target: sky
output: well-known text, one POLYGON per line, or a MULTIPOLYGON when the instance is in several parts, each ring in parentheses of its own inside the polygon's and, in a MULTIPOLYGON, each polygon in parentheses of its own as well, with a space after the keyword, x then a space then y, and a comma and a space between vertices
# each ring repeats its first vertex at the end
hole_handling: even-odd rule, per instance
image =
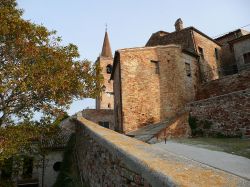
MULTIPOLYGON (((162 30, 169 32, 174 32, 174 22, 179 18, 183 19, 184 27, 193 26, 213 38, 215 37, 247 25, 242 29, 250 30, 250 0, 186 0, 17 0, 18 6, 24 10, 23 18, 38 24, 42 24, 50 30, 56 30, 58 36, 62 36, 63 44, 73 43, 77 45, 82 59, 87 59, 94 62, 100 53, 105 33, 105 25, 108 24, 108 30, 111 47, 113 52, 118 49, 144 46, 152 33, 162 30)), ((95 103, 93 99, 85 99, 80 101, 74 101, 70 108, 69 114, 73 114, 85 108, 95 108, 95 103)))

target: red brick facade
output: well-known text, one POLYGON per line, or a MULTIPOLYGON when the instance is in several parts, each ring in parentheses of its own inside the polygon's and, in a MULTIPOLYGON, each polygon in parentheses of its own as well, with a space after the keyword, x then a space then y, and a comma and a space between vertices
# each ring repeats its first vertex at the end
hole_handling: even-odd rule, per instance
POLYGON ((139 128, 146 125, 158 122, 168 117, 172 116, 188 102, 194 100, 195 92, 197 86, 198 76, 198 70, 196 57, 183 53, 181 46, 172 45, 167 46, 151 47, 127 49, 117 51, 115 58, 113 74, 115 95, 115 124, 119 124, 117 128, 120 131, 125 133, 139 128), (187 74, 187 68, 189 68, 190 74, 187 74))

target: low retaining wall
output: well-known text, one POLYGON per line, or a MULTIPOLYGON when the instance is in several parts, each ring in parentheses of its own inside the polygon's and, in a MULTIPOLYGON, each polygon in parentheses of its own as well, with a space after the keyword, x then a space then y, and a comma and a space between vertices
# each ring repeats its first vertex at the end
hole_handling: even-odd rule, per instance
POLYGON ((216 135, 235 136, 241 136, 242 132, 241 128, 242 129, 246 128, 250 128, 250 88, 245 90, 236 92, 207 99, 194 102, 188 104, 187 108, 190 112, 191 116, 198 120, 198 129, 209 135, 213 135, 218 136, 216 135))
POLYGON ((196 100, 200 100, 205 99, 212 97, 226 94, 237 91, 244 90, 250 88, 250 70, 246 70, 237 74, 231 75, 226 76, 219 79, 215 80, 205 83, 198 88, 196 95, 196 100))
POLYGON ((96 187, 101 186, 138 186, 136 187, 149 186, 163 187, 170 186, 249 186, 250 182, 235 176, 212 168, 159 149, 145 143, 118 133, 100 126, 81 117, 78 117, 76 121, 76 152, 78 159, 80 171, 80 174, 83 180, 88 182, 90 186, 96 187))

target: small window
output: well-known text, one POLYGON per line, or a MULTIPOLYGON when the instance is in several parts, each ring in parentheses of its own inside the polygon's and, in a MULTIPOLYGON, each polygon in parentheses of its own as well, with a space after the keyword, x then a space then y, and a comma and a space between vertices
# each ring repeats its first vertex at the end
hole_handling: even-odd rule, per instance
MULTIPOLYGON (((108 104, 108 108, 111 108, 111 104, 109 102, 108 104)), ((110 95, 110 94, 109 93, 109 95, 110 95)))
POLYGON ((189 63, 185 63, 185 67, 186 73, 187 76, 191 77, 191 67, 189 63))
POLYGON ((246 64, 250 63, 250 52, 243 54, 244 60, 245 65, 246 64))
POLYGON ((217 48, 215 48, 215 56, 216 60, 219 60, 219 52, 217 48))
POLYGON ((112 66, 113 65, 109 64, 106 66, 106 70, 107 74, 111 74, 112 70, 112 66))
POLYGON ((198 51, 201 58, 204 59, 204 54, 203 49, 204 48, 198 47, 198 51))
POLYGON ((54 171, 58 172, 59 170, 60 172, 61 166, 61 162, 55 162, 53 166, 54 171))
POLYGON ((107 128, 109 128, 109 122, 104 122, 100 121, 98 122, 100 126, 107 128))
POLYGON ((151 60, 151 62, 155 64, 155 74, 160 74, 159 63, 159 61, 157 61, 151 60))

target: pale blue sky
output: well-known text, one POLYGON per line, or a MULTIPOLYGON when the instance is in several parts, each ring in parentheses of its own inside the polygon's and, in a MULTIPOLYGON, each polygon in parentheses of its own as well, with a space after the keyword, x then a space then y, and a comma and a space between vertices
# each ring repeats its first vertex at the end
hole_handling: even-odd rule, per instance
MULTIPOLYGON (((101 50, 105 29, 105 25, 107 22, 111 46, 113 53, 116 49, 141 46, 144 46, 146 42, 152 33, 161 30, 172 32, 174 29, 174 23, 178 18, 182 18, 185 27, 193 26, 212 37, 231 31, 243 26, 250 24, 250 1, 248 0, 162 0, 39 0, 17 0, 19 7, 25 9, 24 18, 58 31, 57 35, 62 36, 63 43, 75 43, 79 48, 81 58, 95 61, 101 50)), ((86 100, 74 102, 71 107, 68 113, 72 114, 87 107, 94 108, 96 103, 91 98, 86 100)), ((249 26, 244 29, 250 30, 249 26)))

